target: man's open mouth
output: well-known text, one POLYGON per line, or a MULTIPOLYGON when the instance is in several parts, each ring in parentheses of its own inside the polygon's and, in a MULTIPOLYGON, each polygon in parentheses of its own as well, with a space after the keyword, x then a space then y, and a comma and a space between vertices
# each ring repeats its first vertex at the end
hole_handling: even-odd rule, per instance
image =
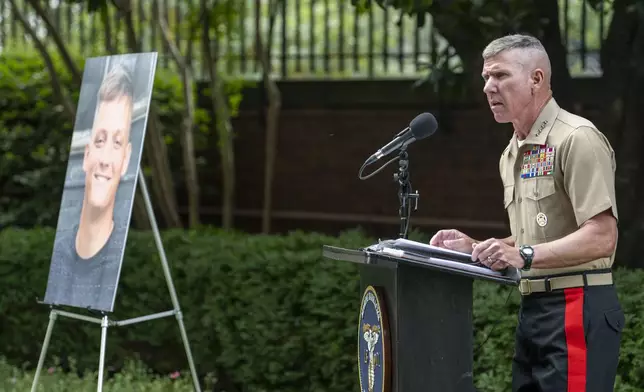
POLYGON ((99 174, 95 174, 94 177, 97 181, 104 182, 106 182, 110 180, 112 178, 107 176, 99 174))

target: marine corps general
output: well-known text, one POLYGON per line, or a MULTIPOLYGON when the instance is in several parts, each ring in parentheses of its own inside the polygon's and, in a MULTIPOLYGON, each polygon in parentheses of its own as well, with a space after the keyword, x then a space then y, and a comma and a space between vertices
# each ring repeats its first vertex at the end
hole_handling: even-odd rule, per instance
POLYGON ((538 391, 599 392, 613 391, 618 363, 624 314, 618 299, 611 270, 617 244, 617 226, 618 216, 615 193, 615 153, 606 137, 592 122, 559 106, 551 89, 551 64, 547 53, 540 41, 532 36, 515 34, 502 37, 490 42, 483 51, 483 89, 493 116, 498 123, 511 123, 514 131, 499 160, 499 172, 503 185, 503 205, 509 220, 510 234, 507 238, 476 240, 455 229, 439 230, 429 244, 469 253, 476 260, 497 271, 513 267, 520 271, 521 304, 516 331, 512 371, 512 390, 516 392, 538 391))

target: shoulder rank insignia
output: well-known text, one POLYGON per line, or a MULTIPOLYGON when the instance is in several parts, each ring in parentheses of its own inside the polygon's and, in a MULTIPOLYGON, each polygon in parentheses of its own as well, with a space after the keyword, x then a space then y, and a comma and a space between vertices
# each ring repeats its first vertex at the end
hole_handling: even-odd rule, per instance
POLYGON ((529 150, 523 153, 523 160, 521 168, 521 178, 528 178, 546 176, 552 174, 555 160, 555 147, 544 145, 535 145, 529 150))

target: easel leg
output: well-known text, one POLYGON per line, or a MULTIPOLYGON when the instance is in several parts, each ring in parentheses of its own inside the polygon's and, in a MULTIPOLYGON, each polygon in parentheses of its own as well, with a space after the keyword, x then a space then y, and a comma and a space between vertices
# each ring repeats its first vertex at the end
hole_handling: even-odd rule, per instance
POLYGON ((50 319, 48 325, 39 360, 35 374, 32 386, 31 392, 36 392, 40 375, 42 371, 52 332, 57 316, 56 310, 51 310, 50 315, 50 319))
POLYGON ((176 316, 179 326, 187 357, 192 376, 195 391, 201 392, 200 385, 193 359, 187 335, 183 321, 183 317, 173 283, 166 256, 150 199, 144 177, 142 173, 142 168, 140 168, 138 176, 142 194, 150 222, 155 241, 157 247, 173 305, 176 312, 176 316))
POLYGON ((98 379, 98 383, 97 392, 102 392, 104 377, 105 356, 106 352, 106 345, 108 325, 108 318, 105 314, 102 319, 101 326, 102 331, 101 332, 101 341, 99 361, 98 379))

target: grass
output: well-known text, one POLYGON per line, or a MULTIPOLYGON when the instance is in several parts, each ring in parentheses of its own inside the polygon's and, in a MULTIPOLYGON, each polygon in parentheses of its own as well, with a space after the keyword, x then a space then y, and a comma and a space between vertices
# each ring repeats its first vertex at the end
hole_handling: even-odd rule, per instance
MULTIPOLYGON (((193 392, 194 390, 190 373, 175 372, 164 376, 152 374, 140 364, 132 361, 127 363, 123 370, 110 377, 106 377, 102 387, 104 392, 193 392)), ((43 370, 38 383, 37 392, 88 392, 97 390, 98 372, 88 373, 81 377, 75 372, 64 373, 60 368, 51 367, 43 370)), ((4 359, 0 358, 0 392, 21 392, 30 391, 34 378, 35 370, 27 371, 11 366, 4 359)), ((202 390, 207 390, 213 386, 202 385, 202 390)), ((207 382, 212 384, 213 379, 207 382)))

